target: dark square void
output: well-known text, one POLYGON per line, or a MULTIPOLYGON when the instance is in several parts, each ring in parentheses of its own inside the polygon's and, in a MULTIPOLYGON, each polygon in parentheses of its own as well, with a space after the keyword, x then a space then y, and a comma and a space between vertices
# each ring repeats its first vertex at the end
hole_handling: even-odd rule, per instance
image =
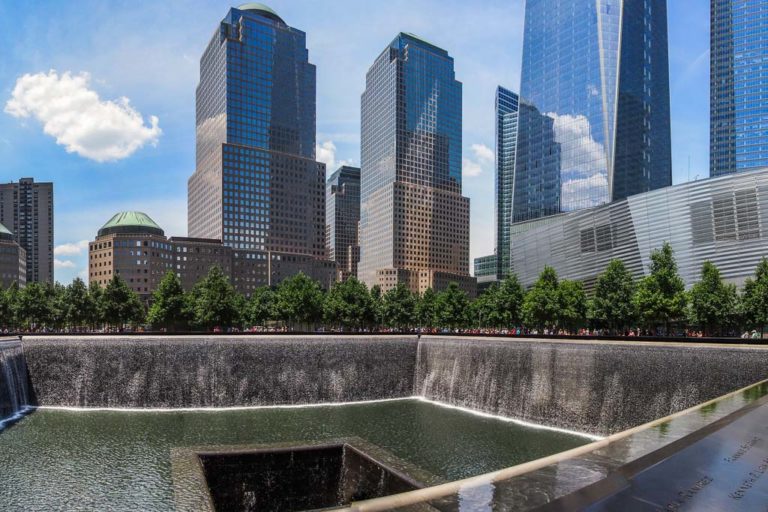
POLYGON ((214 507, 218 511, 266 511, 270 510, 293 511, 312 510, 346 505, 352 502, 380 497, 421 488, 422 484, 382 463, 359 449, 345 443, 329 445, 294 447, 223 453, 198 453, 214 507))

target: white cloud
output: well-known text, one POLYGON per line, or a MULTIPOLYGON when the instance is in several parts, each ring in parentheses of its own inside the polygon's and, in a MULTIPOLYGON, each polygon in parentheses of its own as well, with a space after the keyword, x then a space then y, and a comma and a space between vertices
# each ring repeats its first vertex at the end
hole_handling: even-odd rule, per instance
POLYGON ((325 163, 327 172, 333 172, 338 168, 345 165, 353 165, 352 160, 344 160, 336 161, 336 154, 337 148, 333 141, 328 140, 320 144, 316 144, 316 160, 325 163))
POLYGON ((54 255, 59 256, 67 256, 78 255, 88 248, 89 240, 83 240, 73 243, 68 243, 57 245, 54 249, 54 255))
POLYGON ((495 159, 493 150, 485 144, 481 144, 475 143, 470 146, 473 156, 471 157, 464 157, 462 160, 462 173, 464 177, 475 177, 479 176, 485 171, 492 171, 495 159))
POLYGON ((54 268, 60 269, 69 268, 73 268, 75 267, 75 263, 71 261, 67 260, 62 260, 54 258, 54 268))
POLYGON ((145 125, 142 115, 131 106, 128 98, 122 97, 115 101, 101 100, 96 92, 89 88, 90 76, 87 72, 74 75, 67 71, 60 75, 54 69, 47 73, 25 74, 17 79, 12 95, 5 106, 5 112, 16 118, 26 118, 33 117, 42 123, 44 132, 56 139, 57 144, 65 146, 66 151, 99 162, 115 161, 128 157, 146 144, 156 145, 161 133, 156 116, 149 116, 149 125, 145 125))

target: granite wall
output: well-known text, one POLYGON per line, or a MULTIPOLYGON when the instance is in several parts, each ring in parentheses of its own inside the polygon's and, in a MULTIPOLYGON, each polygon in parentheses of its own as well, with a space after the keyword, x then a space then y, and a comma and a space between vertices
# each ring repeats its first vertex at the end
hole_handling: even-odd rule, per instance
POLYGON ((35 404, 45 406, 172 408, 245 406, 357 401, 413 396, 417 341, 416 337, 329 337, 259 336, 237 337, 80 337, 24 337, 24 350, 35 404))
POLYGON ((431 337, 421 339, 419 346, 415 394, 444 403, 542 424, 598 434, 614 433, 679 411, 764 379, 768 378, 768 348, 746 348, 696 345, 608 343, 570 343, 539 340, 449 338, 431 337))

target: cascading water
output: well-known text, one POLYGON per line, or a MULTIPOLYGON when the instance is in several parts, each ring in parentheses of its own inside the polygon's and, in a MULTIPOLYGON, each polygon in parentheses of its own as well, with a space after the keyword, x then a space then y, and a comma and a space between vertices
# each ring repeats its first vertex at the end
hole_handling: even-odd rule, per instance
POLYGON ((17 340, 0 340, 0 427, 3 421, 21 412, 29 403, 28 383, 27 372, 21 342, 17 340))

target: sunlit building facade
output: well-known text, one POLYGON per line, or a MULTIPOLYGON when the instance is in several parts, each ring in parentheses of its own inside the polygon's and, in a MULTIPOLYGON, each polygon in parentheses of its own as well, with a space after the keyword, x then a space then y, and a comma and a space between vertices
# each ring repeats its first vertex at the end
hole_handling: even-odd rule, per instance
POLYGON ((326 245, 329 259, 336 263, 338 280, 345 280, 351 277, 357 277, 357 270, 359 259, 359 244, 358 237, 360 214, 360 168, 348 166, 342 166, 329 177, 326 187, 326 245))
POLYGON ((760 168, 768 166, 768 3, 764 0, 711 0, 710 103, 710 176, 716 176, 760 168))
POLYGON ((551 215, 593 207, 671 184, 671 165, 666 0, 527 0, 526 5, 512 221, 523 222, 551 215))
POLYGON ((217 28, 200 61, 200 80, 196 93, 196 169, 188 184, 188 231, 190 237, 216 239, 235 249, 297 254, 320 259, 325 258, 325 165, 315 161, 316 72, 314 64, 309 63, 305 33, 289 26, 272 9, 260 4, 250 3, 230 10, 217 28))
POLYGON ((358 272, 360 279, 370 286, 379 285, 385 290, 403 282, 416 292, 447 286, 447 282, 456 282, 470 293, 474 294, 474 281, 469 274, 469 199, 461 195, 462 119, 462 84, 455 79, 453 61, 448 52, 412 34, 400 33, 378 57, 367 72, 365 89, 361 99, 361 210, 360 233, 361 258, 358 272))

